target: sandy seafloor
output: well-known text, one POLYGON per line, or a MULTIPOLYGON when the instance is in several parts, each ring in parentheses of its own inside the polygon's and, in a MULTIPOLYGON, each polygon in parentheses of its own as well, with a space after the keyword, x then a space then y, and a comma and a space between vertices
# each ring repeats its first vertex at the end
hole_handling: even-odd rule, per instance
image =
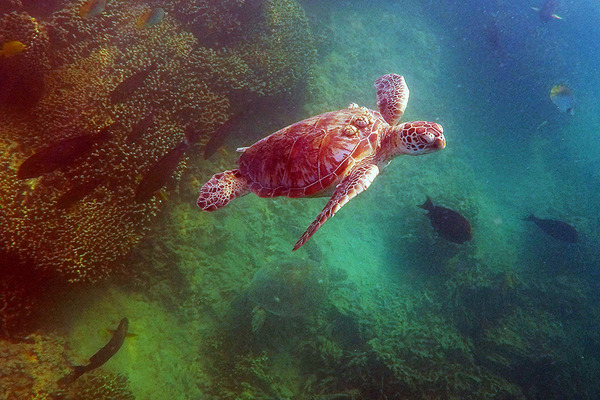
MULTIPOLYGON (((300 251, 290 253, 293 244, 324 205, 325 199, 260 199, 251 194, 214 213, 202 213, 194 204, 199 185, 213 174, 234 165, 234 146, 246 145, 267 133, 256 128, 245 137, 231 138, 225 150, 208 161, 199 161, 183 176, 180 193, 171 198, 153 233, 131 254, 130 263, 139 281, 105 285, 72 296, 47 325, 65 336, 75 362, 83 362, 110 337, 102 329, 116 326, 122 315, 130 318, 130 331, 136 334, 102 369, 125 374, 137 399, 271 398, 392 398, 390 382, 397 378, 423 392, 421 398, 490 398, 494 389, 510 398, 541 398, 544 388, 532 389, 531 381, 543 380, 538 370, 558 365, 564 371, 551 373, 576 380, 571 388, 561 386, 566 380, 553 380, 563 398, 592 398, 600 393, 600 384, 590 371, 599 371, 598 341, 597 302, 599 246, 598 219, 598 91, 589 91, 592 75, 566 37, 567 14, 562 26, 541 25, 528 6, 498 2, 498 23, 502 28, 503 54, 486 46, 479 23, 488 16, 484 6, 440 6, 416 1, 369 6, 367 2, 338 2, 326 4, 314 1, 304 4, 321 47, 304 105, 293 113, 303 117, 347 106, 351 101, 375 109, 374 79, 383 73, 403 73, 412 92, 404 120, 427 119, 443 124, 448 146, 442 152, 420 157, 398 157, 367 191, 346 205, 300 251), (236 350, 227 339, 232 330, 231 310, 259 267, 287 262, 302 264, 308 258, 328 268, 343 268, 348 274, 346 286, 332 290, 321 309, 317 308, 303 319, 288 319, 270 315, 263 330, 233 337, 249 342, 236 350), (473 227, 473 241, 462 245, 451 244, 436 236, 420 207, 426 196, 467 216, 473 227), (324 344, 331 336, 314 327, 332 327, 324 308, 354 318, 364 340, 359 350, 324 344), (570 222, 579 230, 581 240, 576 246, 557 242, 521 219, 529 213, 570 222), (578 94, 578 108, 574 117, 558 113, 547 97, 550 86, 565 78, 578 94), (348 376, 358 370, 367 371, 373 356, 395 373, 395 378, 382 374, 380 393, 361 397, 356 393, 374 377, 355 377, 356 388, 348 376), (330 374, 341 382, 320 383, 316 369, 328 367, 306 364, 300 342, 313 344, 325 359, 340 361, 330 374), (447 397, 439 397, 443 389, 425 390, 447 381, 447 397), (463 393, 455 390, 462 378, 467 383, 463 393), (466 334, 474 326, 482 326, 476 336, 466 334), (345 392, 340 386, 348 387, 347 397, 326 397, 345 392), (464 377, 447 377, 460 370, 463 364, 464 377), (529 375, 520 382, 512 374, 529 375), (551 58, 540 67, 544 53, 551 58)), ((247 304, 236 312, 248 316, 252 309, 247 304)))

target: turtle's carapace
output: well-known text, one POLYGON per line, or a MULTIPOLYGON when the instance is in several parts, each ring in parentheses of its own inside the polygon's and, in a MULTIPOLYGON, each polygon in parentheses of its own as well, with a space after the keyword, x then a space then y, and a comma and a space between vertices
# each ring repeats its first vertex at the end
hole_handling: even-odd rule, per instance
POLYGON ((397 125, 407 105, 409 92, 403 77, 395 74, 387 74, 377 79, 375 83, 379 112, 352 104, 347 108, 318 115, 296 123, 266 137, 251 146, 243 148, 236 169, 215 174, 202 188, 197 203, 202 210, 211 211, 221 208, 234 199, 251 192, 261 197, 287 196, 291 198, 313 196, 331 196, 325 207, 297 242, 293 249, 298 249, 332 216, 346 203, 367 188, 380 172, 395 157, 401 154, 417 155, 430 153, 444 148, 446 144, 442 127, 435 122, 415 121, 397 125))

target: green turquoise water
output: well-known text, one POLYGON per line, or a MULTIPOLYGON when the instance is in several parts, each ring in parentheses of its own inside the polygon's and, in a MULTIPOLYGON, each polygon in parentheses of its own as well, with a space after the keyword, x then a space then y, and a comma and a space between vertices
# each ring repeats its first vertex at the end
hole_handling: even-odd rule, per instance
POLYGON ((191 159, 180 180, 178 193, 170 197, 152 229, 125 259, 126 269, 108 281, 66 294, 40 328, 65 340, 71 363, 82 364, 111 337, 104 328, 115 328, 123 316, 129 317, 131 336, 120 351, 99 370, 126 375, 130 391, 139 399, 594 399, 600 395, 600 350, 598 294, 600 253, 598 229, 598 124, 597 27, 600 11, 593 3, 562 2, 557 12, 565 19, 543 23, 529 5, 505 1, 465 2, 326 2, 300 1, 309 20, 318 52, 305 93, 294 104, 260 116, 246 131, 227 138, 223 149, 208 160, 191 159), (348 106, 350 102, 376 109, 374 79, 388 72, 404 75, 412 94, 403 120, 433 120, 443 125, 448 147, 439 152, 419 157, 402 156, 395 159, 366 192, 349 202, 300 249, 291 254, 292 246, 325 204, 327 199, 260 199, 251 193, 221 210, 205 214, 194 205, 199 187, 215 173, 234 167, 235 149, 299 119, 348 106), (253 333, 252 320, 256 306, 248 292, 254 274, 261 268, 280 265, 307 266, 320 265, 327 295, 317 305, 292 318, 267 312, 263 325, 253 333), (465 216, 472 225, 473 239, 460 246, 438 236, 420 207, 426 197, 465 216), (571 223, 579 233, 578 244, 560 243, 523 218, 530 214, 571 223), (549 99, 550 88, 559 83, 570 85, 576 96, 575 116, 560 114, 549 99), (489 24, 495 25, 497 44, 489 39, 489 24))

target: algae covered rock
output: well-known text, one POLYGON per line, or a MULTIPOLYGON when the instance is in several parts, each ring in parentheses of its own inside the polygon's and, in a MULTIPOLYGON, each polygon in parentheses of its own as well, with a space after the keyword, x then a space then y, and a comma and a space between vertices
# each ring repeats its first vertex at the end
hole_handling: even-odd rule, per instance
POLYGON ((301 317, 309 315, 315 311, 327 295, 329 284, 328 274, 323 268, 311 262, 301 263, 291 263, 275 264, 262 267, 255 274, 248 289, 249 298, 255 306, 252 312, 252 326, 253 332, 259 331, 269 313, 284 318, 301 317))

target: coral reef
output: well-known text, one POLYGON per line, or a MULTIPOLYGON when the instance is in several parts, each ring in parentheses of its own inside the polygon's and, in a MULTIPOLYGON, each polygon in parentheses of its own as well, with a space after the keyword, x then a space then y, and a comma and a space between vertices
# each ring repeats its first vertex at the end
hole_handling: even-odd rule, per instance
MULTIPOLYGON (((196 5, 191 21, 178 20, 182 4, 190 8, 189 2, 171 1, 164 4, 165 9, 172 12, 160 23, 147 28, 139 28, 135 22, 149 7, 164 6, 158 2, 134 2, 114 0, 98 15, 83 18, 81 14, 82 1, 63 1, 52 4, 58 9, 39 20, 28 14, 28 3, 13 4, 8 8, 14 12, 0 15, 0 43, 17 40, 26 46, 22 53, 0 59, 0 116, 4 123, 0 136, 0 168, 5 172, 0 178, 0 221, 3 227, 0 240, 7 250, 27 259, 41 271, 50 271, 71 282, 100 280, 109 275, 128 252, 148 231, 164 202, 164 196, 156 196, 145 202, 134 202, 134 193, 141 179, 162 156, 183 141, 186 126, 192 124, 198 133, 197 146, 207 143, 211 133, 238 109, 258 97, 286 95, 307 80, 314 55, 309 27, 300 6, 293 1, 259 3, 252 21, 239 19, 243 2, 204 3, 196 5), (17 179, 17 169, 31 155, 74 138, 92 135, 105 129, 110 139, 95 144, 90 151, 74 161, 42 176, 29 179, 17 179), (214 48, 206 47, 201 39, 220 29, 224 32, 237 32, 239 39, 214 48), (140 137, 130 141, 131 130, 149 114, 153 117, 140 137), (118 87, 126 81, 128 91, 118 87), (237 27, 254 26, 250 31, 237 27), (127 92, 126 96, 116 94, 120 90, 127 92)), ((185 156, 172 175, 177 180, 190 161, 185 156)))
POLYGON ((38 21, 26 13, 12 13, 0 15, 0 44, 12 41, 18 41, 25 46, 25 51, 10 57, 4 57, 0 63, 0 81, 2 85, 0 92, 0 107, 7 108, 9 112, 16 113, 26 111, 35 105, 43 95, 45 83, 44 76, 50 70, 49 47, 49 40, 48 33, 38 21))

